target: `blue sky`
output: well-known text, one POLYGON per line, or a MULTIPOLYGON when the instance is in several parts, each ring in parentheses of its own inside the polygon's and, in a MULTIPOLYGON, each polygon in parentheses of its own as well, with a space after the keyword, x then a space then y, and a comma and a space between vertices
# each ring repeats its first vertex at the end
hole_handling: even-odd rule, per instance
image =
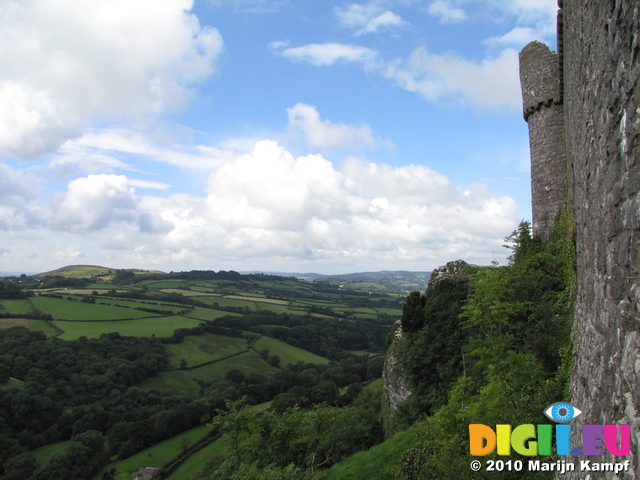
POLYGON ((372 0, 363 2, 263 0, 5 0, 0 5, 0 271, 39 272, 70 264, 97 264, 118 268, 298 271, 328 273, 387 270, 430 270, 455 258, 485 264, 506 259, 503 238, 530 216, 528 129, 523 120, 518 75, 518 51, 533 39, 555 48, 555 0, 372 0))

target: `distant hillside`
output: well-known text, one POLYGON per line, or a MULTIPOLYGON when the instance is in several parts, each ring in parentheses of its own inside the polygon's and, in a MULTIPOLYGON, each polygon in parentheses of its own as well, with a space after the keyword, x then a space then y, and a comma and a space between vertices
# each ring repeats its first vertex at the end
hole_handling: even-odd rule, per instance
POLYGON ((166 273, 156 270, 130 269, 119 269, 93 265, 70 265, 54 270, 37 274, 36 276, 61 276, 69 278, 81 278, 102 277, 115 274, 118 270, 130 271, 136 273, 144 273, 161 274, 166 273))
MULTIPOLYGON (((428 283, 431 272, 397 271, 364 272, 333 275, 326 275, 314 273, 299 273, 265 272, 251 271, 253 272, 242 272, 242 274, 260 273, 285 277, 294 277, 305 281, 326 283, 334 287, 344 288, 364 292, 385 292, 405 295, 412 291, 423 291, 428 283)), ((136 274, 155 274, 166 275, 166 272, 155 270, 136 269, 132 268, 120 269, 94 265, 69 265, 58 269, 36 274, 35 277, 51 277, 60 276, 65 278, 88 279, 94 277, 100 277, 105 281, 110 280, 119 272, 132 272, 136 274)))
POLYGON ((285 277, 294 277, 303 280, 317 282, 325 282, 337 286, 343 285, 353 290, 368 291, 384 290, 388 293, 395 293, 406 294, 412 291, 421 291, 425 290, 431 276, 431 272, 419 271, 389 271, 365 272, 329 275, 316 273, 257 271, 242 271, 241 274, 260 273, 285 277))
POLYGON ((299 278, 317 282, 325 282, 334 285, 347 287, 353 290, 367 291, 372 292, 377 290, 381 290, 391 293, 407 294, 412 291, 421 291, 425 290, 432 272, 402 271, 381 271, 377 272, 367 272, 333 275, 325 275, 313 274, 308 276, 302 275, 294 275, 299 278))

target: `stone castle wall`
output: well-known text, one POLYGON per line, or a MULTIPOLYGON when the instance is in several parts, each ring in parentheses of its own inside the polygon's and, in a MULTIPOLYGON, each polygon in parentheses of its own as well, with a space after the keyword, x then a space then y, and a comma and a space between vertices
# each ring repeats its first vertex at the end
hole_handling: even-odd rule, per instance
MULTIPOLYGON (((564 99, 569 195, 576 223, 577 275, 575 317, 573 330, 575 362, 570 389, 570 402, 585 412, 574 423, 572 444, 581 445, 577 426, 583 423, 631 424, 633 470, 617 477, 612 473, 599 473, 597 478, 640 478, 639 446, 640 434, 640 162, 640 3, 636 0, 564 0, 564 99)), ((586 477, 584 471, 561 476, 571 480, 586 477)), ((594 461, 616 461, 616 457, 604 456, 594 461)))
MULTIPOLYGON (((573 332, 575 363, 571 381, 569 401, 584 412, 572 425, 572 445, 581 446, 580 428, 582 424, 631 424, 632 470, 616 476, 613 472, 598 472, 598 479, 640 479, 640 216, 640 3, 636 0, 566 0, 559 3, 559 60, 544 46, 534 41, 521 52, 521 77, 525 117, 529 124, 531 144, 534 235, 545 237, 550 231, 549 216, 558 206, 559 196, 544 197, 547 185, 550 192, 566 179, 569 199, 575 217, 577 261, 576 299, 573 332), (566 173, 558 173, 554 164, 557 157, 560 130, 566 147, 566 173), (561 68, 554 76, 553 63, 560 64, 561 68)), ((569 480, 583 479, 587 473, 576 471, 557 477, 569 480)), ((600 462, 615 462, 621 459, 607 455, 589 460, 600 462)))

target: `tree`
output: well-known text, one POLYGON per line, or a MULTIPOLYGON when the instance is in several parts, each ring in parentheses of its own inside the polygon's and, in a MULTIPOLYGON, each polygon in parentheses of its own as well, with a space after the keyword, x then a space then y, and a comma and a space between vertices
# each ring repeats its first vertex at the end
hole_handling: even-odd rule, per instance
POLYGON ((267 359, 267 361, 271 366, 278 367, 280 366, 281 360, 279 356, 277 355, 269 355, 267 359))
POLYGON ((37 462, 35 457, 30 451, 10 458, 4 465, 4 470, 5 474, 3 478, 6 480, 23 480, 29 478, 35 470, 37 466, 37 462))
POLYGON ((423 308, 425 299, 418 291, 414 291, 409 294, 403 310, 401 321, 402 327, 404 332, 414 332, 419 330, 422 326, 424 322, 423 308))
POLYGON ((243 372, 241 370, 237 369, 232 369, 226 372, 226 379, 231 382, 235 384, 240 384, 245 381, 245 376, 243 372))
POLYGON ((226 411, 217 409, 215 417, 210 425, 215 429, 227 435, 231 438, 233 461, 239 465, 243 460, 242 453, 240 446, 240 438, 243 433, 248 431, 249 423, 253 416, 252 411, 248 408, 246 396, 236 401, 226 401, 226 411))
POLYGON ((313 403, 320 404, 320 403, 333 404, 337 401, 340 391, 336 384, 332 381, 324 381, 319 384, 310 390, 310 399, 313 403))

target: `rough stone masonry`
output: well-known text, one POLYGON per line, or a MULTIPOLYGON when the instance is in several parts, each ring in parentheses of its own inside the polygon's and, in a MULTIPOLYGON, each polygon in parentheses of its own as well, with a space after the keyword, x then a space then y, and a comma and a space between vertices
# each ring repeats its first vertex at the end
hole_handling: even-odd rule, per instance
MULTIPOLYGON (((575 363, 571 381, 569 401, 584 412, 572 425, 572 446, 580 446, 579 427, 583 424, 631 424, 631 469, 625 473, 603 472, 597 474, 598 479, 640 479, 640 311, 640 2, 636 0, 565 0, 560 3, 563 59, 559 88, 564 91, 563 104, 568 193, 576 224, 577 274, 575 312, 573 330, 575 363)), ((567 480, 584 479, 587 474, 577 470, 558 477, 567 480)), ((597 458, 598 462, 616 462, 626 460, 606 455, 597 458)), ((523 52, 540 48, 527 46, 523 52)), ((539 186, 533 177, 534 191, 539 186)), ((534 110, 529 119, 538 113, 534 110)))

